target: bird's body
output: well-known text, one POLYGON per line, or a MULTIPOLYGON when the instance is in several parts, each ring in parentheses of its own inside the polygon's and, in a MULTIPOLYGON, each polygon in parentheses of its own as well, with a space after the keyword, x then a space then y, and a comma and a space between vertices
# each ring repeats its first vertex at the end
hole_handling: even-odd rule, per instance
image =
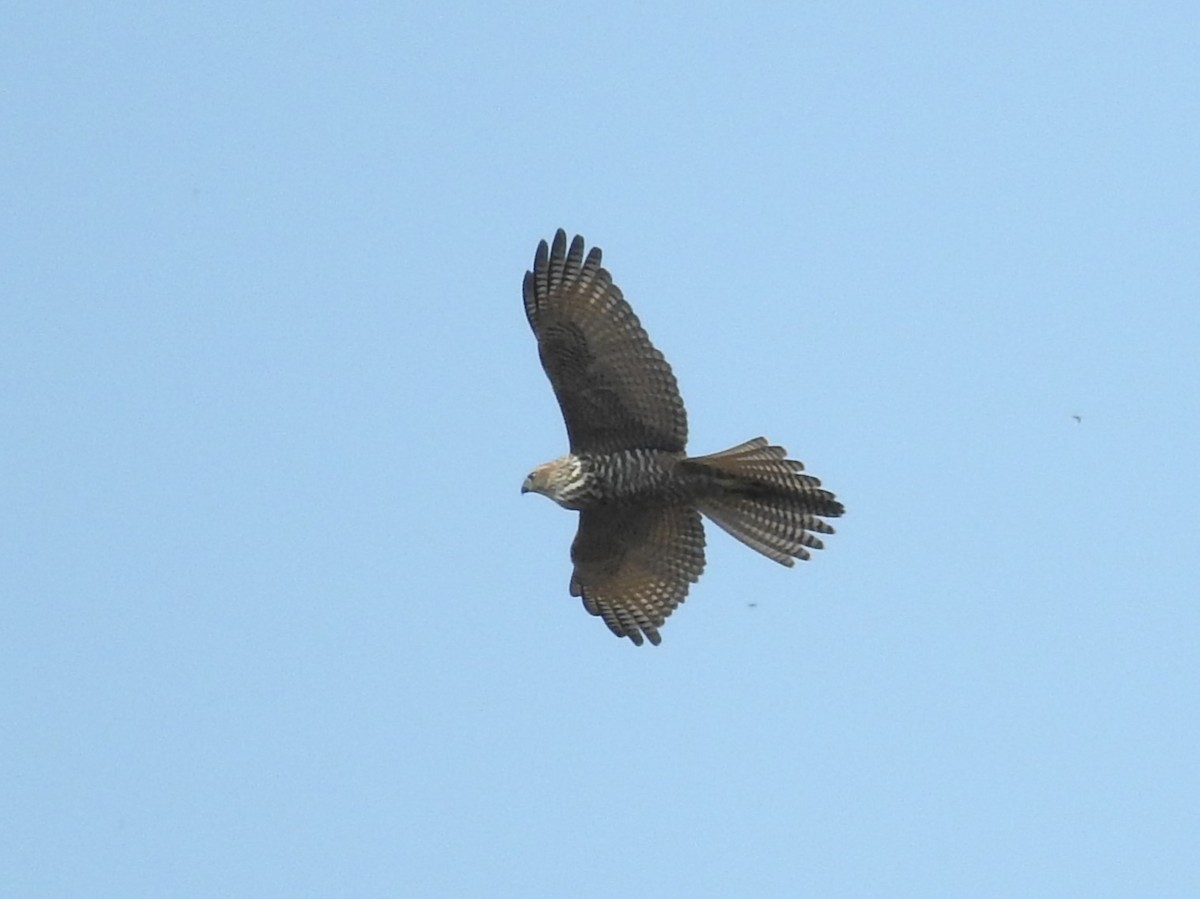
POLYGON ((570 453, 533 469, 521 491, 542 493, 567 509, 580 511, 580 525, 571 553, 575 568, 569 589, 618 636, 660 643, 659 629, 703 571, 705 540, 701 512, 746 545, 787 566, 822 545, 815 533, 833 533, 823 518, 842 515, 842 505, 780 447, 758 438, 709 456, 686 456, 687 419, 672 371, 601 264, 601 251, 594 247, 584 259, 582 237, 575 237, 568 251, 565 232, 558 230, 552 248, 542 241, 524 285, 525 310, 538 341, 540 357, 562 407, 571 444, 570 453))
POLYGON ((537 490, 531 485, 528 490, 543 493, 565 508, 578 511, 608 503, 675 502, 687 499, 689 494, 679 470, 685 454, 655 450, 631 449, 597 454, 568 454, 545 465, 549 490, 537 490))

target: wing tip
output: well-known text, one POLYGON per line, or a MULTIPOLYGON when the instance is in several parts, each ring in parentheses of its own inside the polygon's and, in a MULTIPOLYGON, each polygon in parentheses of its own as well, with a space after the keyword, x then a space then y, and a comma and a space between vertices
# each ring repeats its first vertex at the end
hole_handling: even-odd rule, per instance
POLYGON ((628 638, 635 646, 642 646, 647 639, 653 646, 661 645, 662 639, 657 627, 648 621, 636 622, 626 611, 613 608, 602 599, 597 602, 573 575, 568 589, 572 596, 581 598, 583 606, 589 614, 601 618, 612 633, 619 638, 628 638))

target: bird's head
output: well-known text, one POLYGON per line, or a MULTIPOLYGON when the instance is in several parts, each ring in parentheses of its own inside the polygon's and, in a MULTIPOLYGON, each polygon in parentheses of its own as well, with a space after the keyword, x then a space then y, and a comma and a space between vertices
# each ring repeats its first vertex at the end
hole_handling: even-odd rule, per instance
POLYGON ((575 508, 573 501, 580 493, 585 486, 582 467, 578 458, 570 454, 535 467, 525 479, 521 489, 522 494, 533 492, 544 495, 567 508, 575 508))

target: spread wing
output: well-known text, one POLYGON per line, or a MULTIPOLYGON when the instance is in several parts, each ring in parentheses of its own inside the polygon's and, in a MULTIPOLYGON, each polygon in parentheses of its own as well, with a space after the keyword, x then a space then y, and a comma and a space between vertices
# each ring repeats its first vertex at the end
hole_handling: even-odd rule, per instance
POLYGON ((690 585, 698 579, 705 565, 705 538, 700 513, 686 506, 601 507, 581 512, 578 531, 571 550, 574 571, 570 586, 571 595, 580 596, 587 611, 602 618, 613 633, 641 645, 644 637, 657 646, 661 640, 658 629, 685 598, 690 585))
POLYGON ((649 339, 640 322, 601 263, 601 249, 593 247, 584 259, 584 238, 576 236, 567 250, 566 233, 559 229, 550 248, 543 240, 537 248, 533 270, 525 274, 523 294, 527 316, 538 342, 540 357, 562 410, 572 452, 608 452, 638 448, 683 452, 686 443, 687 425, 683 402, 670 366, 649 339))

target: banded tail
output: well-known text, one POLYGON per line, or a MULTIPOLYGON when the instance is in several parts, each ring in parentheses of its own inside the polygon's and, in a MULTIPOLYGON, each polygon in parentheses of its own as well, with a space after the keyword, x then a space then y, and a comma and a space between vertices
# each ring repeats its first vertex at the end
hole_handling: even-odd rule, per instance
POLYGON ((770 445, 765 438, 759 437, 718 453, 687 459, 682 465, 698 474, 714 489, 703 491, 695 503, 701 512, 733 537, 760 553, 786 566, 794 566, 794 559, 810 559, 809 549, 823 549, 823 543, 815 534, 832 534, 835 530, 822 519, 842 516, 844 509, 831 492, 822 488, 818 478, 804 473, 802 462, 788 459, 784 447, 770 445))

